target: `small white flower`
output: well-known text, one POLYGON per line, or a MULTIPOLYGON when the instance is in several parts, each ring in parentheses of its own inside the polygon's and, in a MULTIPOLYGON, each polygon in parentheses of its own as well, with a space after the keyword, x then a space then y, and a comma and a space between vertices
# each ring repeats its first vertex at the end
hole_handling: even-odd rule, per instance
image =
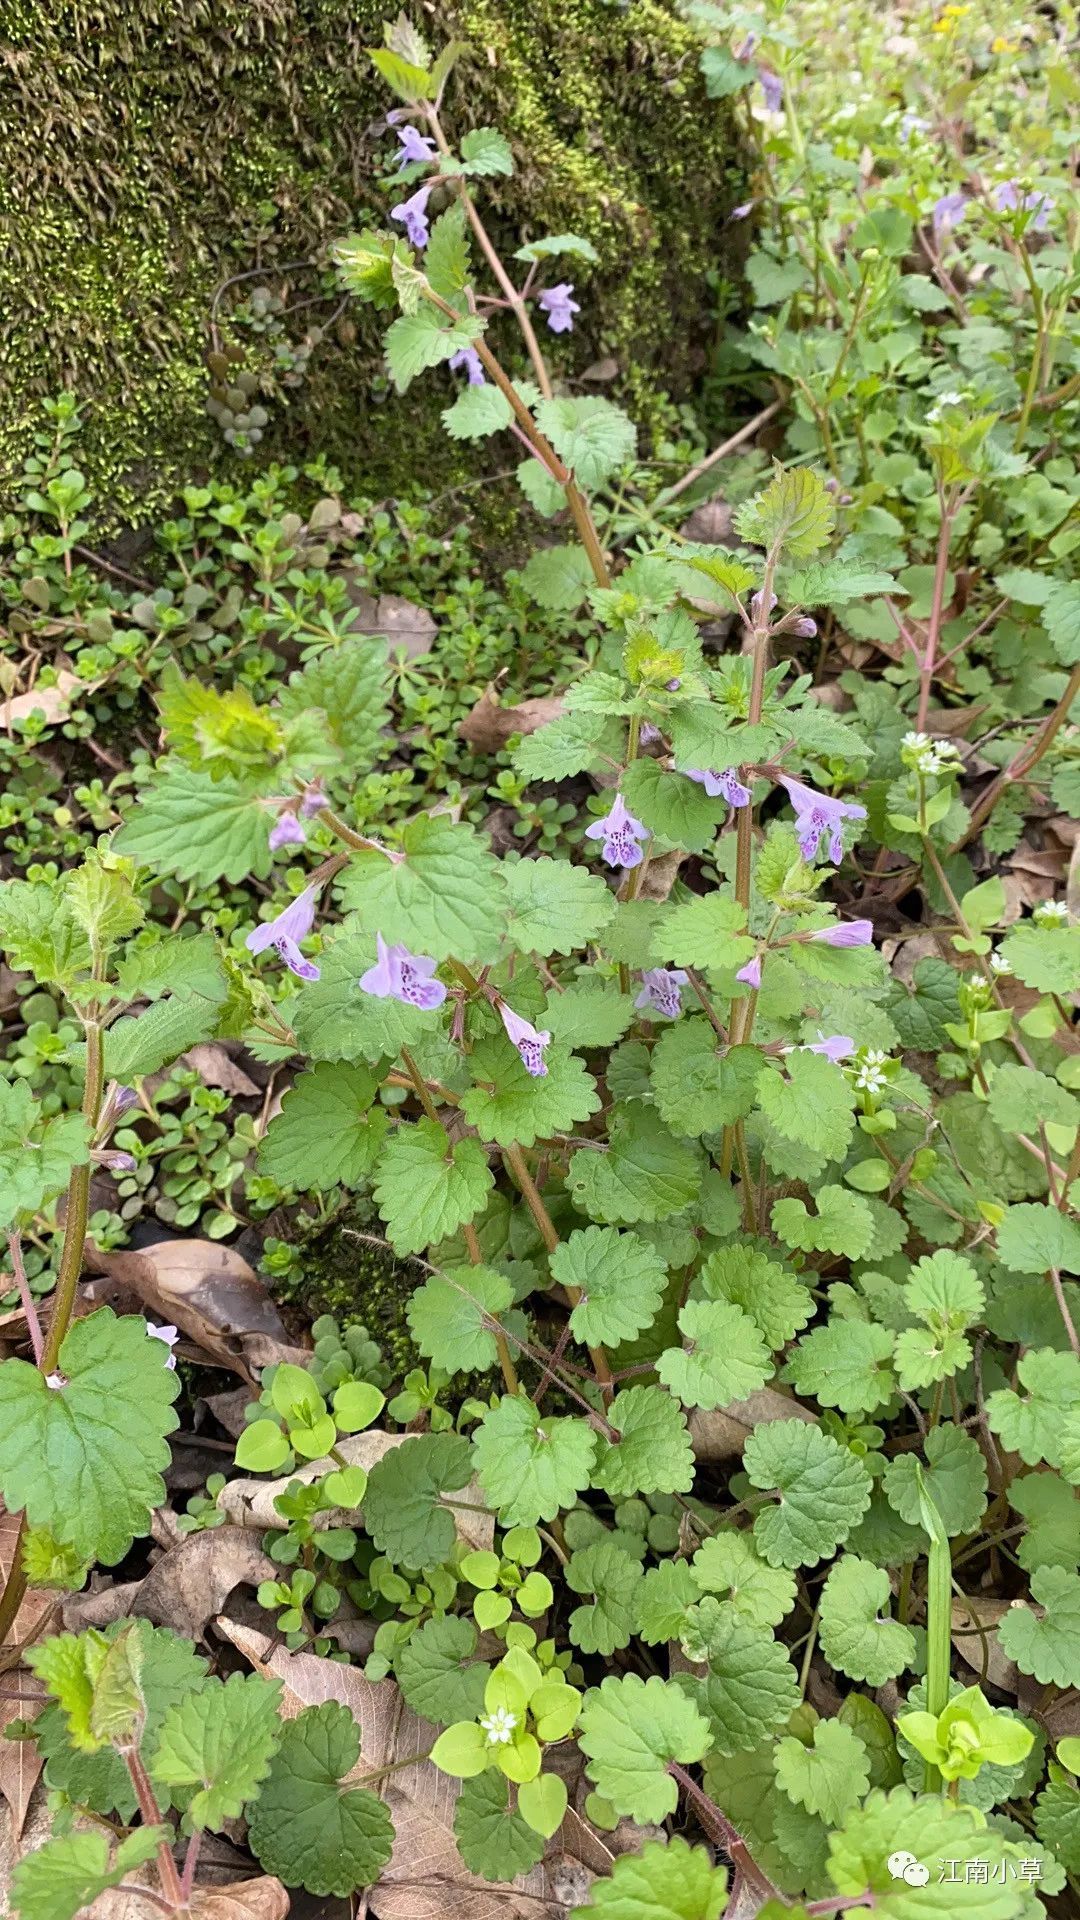
POLYGON ((854 1084, 857 1089, 876 1095, 884 1091, 887 1086, 887 1077, 879 1067, 868 1065, 862 1065, 856 1072, 854 1084))
POLYGON ((1034 908, 1033 917, 1035 924, 1044 927, 1060 927, 1069 925, 1069 912, 1066 903, 1058 901, 1045 901, 1034 908))
POLYGON ((1004 976, 1013 974, 1014 970, 1010 961, 1004 953, 994 951, 989 958, 989 968, 995 975, 1004 976))
POLYGON ((517 1724, 517 1717, 505 1707, 499 1707, 480 1718, 479 1725, 486 1735, 489 1744, 509 1744, 517 1724))
POLYGON ((62 1390, 68 1383, 67 1378, 58 1369, 46 1376, 46 1385, 52 1390, 62 1390))

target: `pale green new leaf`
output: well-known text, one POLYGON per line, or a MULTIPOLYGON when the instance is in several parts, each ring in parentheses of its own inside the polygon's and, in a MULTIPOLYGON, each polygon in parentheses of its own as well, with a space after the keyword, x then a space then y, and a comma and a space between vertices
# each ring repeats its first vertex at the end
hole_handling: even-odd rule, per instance
POLYGON ((772 1357, 753 1319, 739 1307, 726 1300, 688 1302, 679 1312, 678 1325, 686 1347, 669 1346, 657 1359, 657 1375, 685 1406, 713 1410, 745 1399, 765 1385, 773 1373, 772 1357))
POLYGON ((1080 1224, 1055 1207, 1033 1203, 1010 1205, 997 1231, 998 1255, 1003 1264, 1017 1273, 1044 1273, 1052 1268, 1080 1274, 1080 1224))
POLYGON ((991 1115, 997 1125, 1007 1132, 1037 1134, 1040 1124, 1053 1124, 1068 1127, 1076 1126, 1080 1115, 1080 1105, 1075 1096, 1050 1075, 1022 1065, 1006 1064, 997 1068, 991 1081, 988 1104, 991 1115))
POLYGON ((1063 666, 1072 667, 1080 662, 1080 582, 1060 580, 1053 583, 1043 601, 1041 618, 1057 657, 1063 666))
POLYGON ((357 1722, 347 1707, 333 1700, 309 1707, 283 1725, 280 1744, 249 1815, 248 1841, 262 1867, 291 1887, 302 1886, 308 1894, 345 1896, 374 1883, 391 1857, 395 1829, 386 1803, 370 1789, 340 1784, 359 1759, 360 1739, 357 1722))
POLYGON ((454 1234, 458 1228, 472 1220, 483 1208, 494 1183, 481 1145, 469 1137, 452 1144, 444 1128, 426 1117, 414 1125, 398 1124, 381 1153, 374 1192, 392 1245, 398 1253, 418 1252, 454 1234))
POLYGON ((106 1889, 116 1887, 155 1855, 160 1844, 171 1840, 172 1830, 165 1826, 151 1826, 132 1832, 110 1853, 110 1834, 99 1831, 77 1831, 51 1837, 16 1863, 10 1884, 14 1911, 24 1920, 74 1920, 75 1915, 90 1907, 106 1889))
POLYGON ((167 1368, 168 1350, 162 1342, 148 1337, 142 1316, 118 1317, 107 1307, 73 1323, 60 1348, 57 1370, 64 1384, 53 1386, 28 1362, 14 1357, 0 1363, 0 1490, 9 1513, 25 1510, 29 1521, 66 1541, 83 1558, 114 1566, 135 1539, 149 1532, 151 1510, 166 1498, 162 1474, 171 1457, 165 1438, 179 1424, 171 1405, 180 1389, 176 1373, 167 1368))
POLYGON ((709 1724, 678 1685, 655 1676, 645 1681, 633 1673, 620 1678, 609 1677, 585 1696, 580 1719, 580 1745, 587 1757, 587 1773, 598 1791, 620 1813, 639 1821, 661 1821, 675 1810, 679 1791, 667 1770, 671 1761, 690 1766, 701 1759, 711 1744, 709 1724))
POLYGON ((571 863, 542 856, 505 863, 503 870, 509 905, 508 929, 512 942, 520 951, 546 957, 553 953, 568 954, 596 939, 615 913, 615 897, 599 874, 571 863))
POLYGON ((833 529, 834 505, 821 476, 810 468, 795 468, 785 471, 777 466, 773 478, 765 489, 743 504, 736 514, 736 528, 741 538, 766 548, 778 548, 789 558, 799 560, 807 558, 827 543, 833 529))
POLYGON ((584 1418, 543 1416, 528 1398, 507 1396, 485 1414, 474 1435, 475 1466, 489 1502, 498 1509, 504 1525, 529 1525, 555 1518, 561 1509, 574 1505, 577 1495, 588 1485, 596 1449, 596 1435, 584 1418))
POLYGON ((271 1121, 259 1145, 259 1170, 285 1188, 326 1191, 338 1185, 354 1188, 372 1171, 389 1128, 388 1115, 375 1101, 379 1082, 366 1067, 322 1062, 299 1076, 285 1096, 280 1111, 271 1121))
POLYGON ((488 1323, 513 1304, 513 1285, 506 1275, 479 1265, 431 1275, 409 1300, 407 1311, 409 1327, 420 1353, 448 1373, 484 1371, 493 1366, 497 1358, 495 1333, 488 1323))
POLYGON ((1015 1878, 1002 1874, 1006 1839, 971 1808, 936 1794, 914 1795, 902 1786, 887 1793, 873 1789, 862 1806, 847 1813, 842 1829, 830 1836, 828 1870, 837 1894, 853 1899, 872 1892, 874 1920, 990 1920, 1019 1920, 1032 1914, 1030 1890, 1015 1878), (927 1880, 910 1885, 890 1871, 888 1861, 895 1853, 910 1853, 927 1871, 927 1880), (966 1874, 968 1861, 985 1865, 986 1877, 966 1874))
POLYGON ((787 1796, 810 1812, 821 1816, 830 1826, 838 1825, 865 1795, 870 1785, 870 1767, 865 1747, 855 1732, 838 1720, 820 1720, 814 1728, 811 1747, 790 1736, 778 1742, 775 1762, 778 1781, 787 1796))
POLYGON ((705 969, 738 968, 751 958, 756 944, 745 932, 745 912, 736 901, 714 891, 668 910, 654 936, 653 957, 656 964, 705 969))
POLYGON ((726 1299, 741 1307, 754 1320, 771 1350, 776 1351, 792 1339, 809 1320, 814 1312, 814 1301, 807 1285, 789 1270, 755 1247, 732 1242, 711 1254, 701 1270, 700 1283, 706 1298, 726 1299))
POLYGON ((699 1598, 699 1590, 689 1566, 685 1561, 667 1559, 648 1569, 639 1583, 637 1606, 636 1632, 648 1645, 662 1645, 679 1637, 684 1629, 688 1612, 699 1598))
POLYGON ((895 1620, 879 1617, 891 1598, 888 1573, 853 1554, 843 1554, 830 1571, 820 1597, 819 1640, 826 1660, 849 1678, 879 1687, 915 1662, 916 1653, 915 1636, 908 1627, 895 1620))
POLYGON ((499 388, 489 382, 481 386, 465 385, 454 403, 443 410, 441 416, 443 425, 450 438, 457 440, 475 440, 485 438, 507 427, 513 419, 513 411, 509 402, 499 388))
POLYGON ((778 1501, 763 1508, 754 1522, 754 1536, 758 1549, 772 1566, 812 1565, 831 1554, 860 1521, 870 1503, 871 1479, 864 1464, 836 1439, 804 1421, 792 1419, 759 1424, 749 1435, 744 1450, 744 1467, 753 1486, 779 1491, 778 1501))
POLYGON ((193 1828, 221 1831, 227 1821, 239 1818, 246 1802, 255 1795, 266 1776, 279 1741, 281 1726, 278 1716, 281 1682, 235 1672, 224 1682, 208 1679, 200 1690, 172 1707, 164 1717, 152 1766, 154 1778, 183 1792, 186 1818, 193 1828))
POLYGON ((570 1322, 575 1337, 587 1345, 616 1345, 635 1336, 652 1324, 662 1301, 667 1272, 665 1262, 657 1250, 635 1234, 596 1225, 572 1232, 550 1255, 551 1278, 568 1288, 576 1289, 582 1296, 572 1310, 570 1322))
POLYGON ((352 636, 326 648, 308 661, 302 670, 290 674, 278 697, 278 707, 284 719, 316 721, 320 738, 320 755, 329 765, 346 755, 350 772, 358 776, 373 764, 388 715, 387 641, 382 637, 352 636))
POLYGON ((471 345, 483 332, 482 324, 473 316, 461 316, 451 325, 433 305, 425 303, 412 312, 402 313, 387 330, 384 343, 388 369, 397 391, 403 394, 417 375, 452 357, 455 353, 471 345))
POLYGON ((504 136, 493 127, 473 128, 463 136, 460 146, 464 172, 473 176, 510 175, 513 171, 513 161, 509 145, 504 136))
POLYGON ((378 930, 388 944, 404 944, 412 951, 442 960, 451 955, 462 961, 489 961, 495 958, 501 933, 505 906, 502 872, 485 839, 465 822, 454 822, 445 815, 421 815, 406 824, 402 837, 404 859, 392 860, 379 850, 355 852, 339 883, 344 902, 360 914, 365 929, 378 930))
POLYGON ((594 580, 592 567, 584 548, 577 545, 564 544, 536 548, 521 573, 522 584, 540 606, 551 610, 568 611, 581 603, 594 580))

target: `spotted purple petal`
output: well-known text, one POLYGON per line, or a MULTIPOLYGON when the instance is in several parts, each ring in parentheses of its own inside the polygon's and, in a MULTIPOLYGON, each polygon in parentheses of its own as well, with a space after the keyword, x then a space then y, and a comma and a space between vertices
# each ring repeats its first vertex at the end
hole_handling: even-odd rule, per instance
POLYGON ((533 1077, 543 1077, 547 1075, 548 1069, 543 1054, 552 1037, 549 1031, 536 1029, 532 1024, 514 1012, 502 999, 496 1004, 508 1037, 517 1050, 528 1073, 533 1077))
POLYGON ((649 830, 637 819, 629 813, 620 794, 617 794, 608 814, 585 829, 585 838, 602 840, 602 857, 609 866, 631 869, 639 865, 643 857, 641 844, 649 838, 649 830))
POLYGON ((245 946, 254 955, 272 947, 290 970, 299 977, 308 981, 320 978, 320 969, 301 954, 299 944, 311 931, 314 922, 316 887, 312 884, 293 900, 273 920, 259 925, 246 937, 245 946))
POLYGON ((445 985, 433 977, 438 962, 431 957, 414 955, 403 945, 388 945, 381 934, 376 932, 377 961, 359 980, 361 990, 375 997, 391 997, 424 1010, 432 1010, 442 1004, 448 994, 445 985))
POLYGON ((642 975, 642 987, 634 1003, 636 1008, 657 1013, 670 1020, 678 1018, 682 1010, 681 989, 688 981, 689 975, 682 969, 655 968, 644 971, 642 975))

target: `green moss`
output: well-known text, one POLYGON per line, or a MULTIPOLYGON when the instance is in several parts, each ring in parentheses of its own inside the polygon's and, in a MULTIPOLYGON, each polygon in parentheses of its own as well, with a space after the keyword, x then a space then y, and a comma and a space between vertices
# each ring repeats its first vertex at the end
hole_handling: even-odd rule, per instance
MULTIPOLYGON (((147 519, 195 469, 229 464, 204 410, 212 299, 225 281, 258 263, 276 286, 287 262, 324 263, 329 242, 360 221, 383 215, 375 182, 387 151, 386 96, 363 51, 381 32, 382 0, 91 0, 0 0, 6 66, 0 118, 5 164, 0 180, 0 363, 7 402, 0 438, 0 482, 11 488, 46 394, 72 387, 90 409, 82 462, 116 514, 147 519)), ((452 81, 447 111, 451 124, 497 122, 510 134, 518 167, 514 180, 485 183, 485 201, 505 242, 573 228, 595 241, 602 263, 586 281, 577 334, 555 350, 576 368, 607 352, 619 362, 624 394, 645 422, 659 423, 666 395, 688 389, 710 321, 704 270, 715 261, 718 231, 737 188, 729 176, 730 125, 722 108, 704 99, 692 33, 663 0, 459 0, 440 13, 440 27, 469 41, 470 52, 452 81)), ((371 317, 358 315, 355 341, 330 336, 315 352, 306 384, 276 401, 265 451, 325 452, 367 489, 399 486, 408 471, 441 485, 473 469, 472 456, 448 445, 436 422, 445 383, 431 382, 426 406, 385 398, 377 331, 371 317)), ((330 290, 313 270, 286 275, 292 301, 330 290)), ((289 322, 298 329, 331 314, 333 296, 289 322)))
POLYGON ((297 1305, 309 1322, 328 1312, 342 1322, 362 1320, 380 1346, 395 1381, 421 1362, 408 1329, 406 1310, 409 1298, 424 1274, 416 1264, 397 1260, 389 1249, 357 1236, 369 1230, 348 1214, 328 1228, 299 1243, 300 1278, 277 1286, 278 1296, 297 1305))

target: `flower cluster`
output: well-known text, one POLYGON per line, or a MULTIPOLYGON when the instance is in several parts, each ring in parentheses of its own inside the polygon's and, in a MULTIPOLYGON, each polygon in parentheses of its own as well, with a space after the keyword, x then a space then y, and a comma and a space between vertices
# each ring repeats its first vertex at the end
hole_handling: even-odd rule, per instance
POLYGON ((901 760, 906 767, 924 776, 955 773, 961 769, 962 759, 953 741, 932 737, 924 732, 908 731, 903 737, 901 743, 901 760))

